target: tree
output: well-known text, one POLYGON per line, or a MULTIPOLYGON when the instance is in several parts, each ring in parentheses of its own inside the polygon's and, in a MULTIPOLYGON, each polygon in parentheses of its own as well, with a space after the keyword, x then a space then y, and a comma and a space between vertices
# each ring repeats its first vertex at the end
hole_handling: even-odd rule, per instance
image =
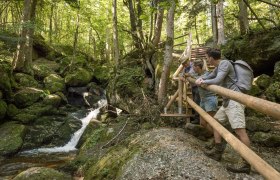
POLYGON ((174 41, 174 18, 175 8, 175 4, 174 0, 169 0, 168 2, 170 3, 170 7, 168 11, 167 19, 166 34, 167 34, 165 48, 164 60, 164 64, 163 68, 159 85, 158 100, 159 104, 163 102, 165 97, 166 97, 166 91, 168 82, 168 78, 170 73, 170 68, 172 61, 173 57, 172 57, 174 41))
POLYGON ((238 2, 239 8, 239 17, 238 15, 240 30, 240 34, 243 35, 247 33, 249 29, 249 25, 248 16, 247 7, 243 0, 239 0, 238 2))
POLYGON ((215 5, 213 1, 211 1, 211 19, 213 39, 213 42, 214 46, 217 46, 218 40, 218 35, 217 22, 216 7, 216 3, 215 5))
POLYGON ((220 45, 221 45, 225 44, 225 40, 224 27, 224 15, 223 2, 224 2, 223 0, 219 0, 218 4, 217 5, 217 19, 218 35, 218 40, 217 44, 220 45))
POLYGON ((118 28, 117 11, 117 0, 113 0, 113 36, 114 52, 114 57, 116 69, 118 68, 119 62, 119 50, 118 33, 118 28))
POLYGON ((22 20, 22 28, 20 37, 19 42, 17 47, 17 51, 13 61, 13 67, 14 71, 24 72, 29 74, 33 74, 31 67, 32 59, 33 39, 34 27, 35 15, 37 0, 25 0, 24 3, 24 8, 22 20))

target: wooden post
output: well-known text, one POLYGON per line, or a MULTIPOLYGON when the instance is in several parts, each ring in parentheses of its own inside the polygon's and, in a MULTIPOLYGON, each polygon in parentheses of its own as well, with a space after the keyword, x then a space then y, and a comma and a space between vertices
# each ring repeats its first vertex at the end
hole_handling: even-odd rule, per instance
MULTIPOLYGON (((245 105, 246 106, 251 108, 255 110, 263 113, 273 117, 278 120, 280 120, 280 104, 275 103, 270 101, 255 97, 235 91, 224 88, 220 86, 214 85, 202 85, 201 87, 205 88, 205 89, 209 90, 218 94, 229 98, 245 105)), ((195 80, 192 78, 187 78, 187 80, 193 83, 195 83, 195 80)))
POLYGON ((170 106, 178 96, 179 92, 179 90, 176 91, 176 92, 171 98, 167 104, 164 109, 164 113, 166 114, 168 109, 170 106))
POLYGON ((262 159, 253 151, 245 145, 240 141, 233 135, 228 131, 212 117, 207 113, 192 100, 189 98, 187 98, 187 101, 203 118, 205 120, 226 140, 233 148, 235 150, 247 161, 261 174, 267 179, 276 180, 276 179, 280 179, 280 175, 278 171, 277 171, 262 159))
POLYGON ((178 98, 178 113, 181 114, 182 114, 182 96, 183 84, 182 80, 179 79, 178 82, 178 91, 179 91, 178 96, 179 100, 178 98))
POLYGON ((174 80, 175 79, 176 79, 178 75, 183 69, 184 68, 182 64, 180 64, 180 65, 172 76, 174 80))

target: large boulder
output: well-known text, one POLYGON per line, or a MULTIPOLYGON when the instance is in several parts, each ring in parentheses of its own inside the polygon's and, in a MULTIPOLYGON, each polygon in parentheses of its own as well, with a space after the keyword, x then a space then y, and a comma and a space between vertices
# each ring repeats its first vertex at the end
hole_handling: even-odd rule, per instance
POLYGON ((64 79, 60 76, 56 74, 52 74, 44 78, 45 89, 46 88, 51 93, 59 92, 63 92, 65 89, 65 84, 64 79))
POLYGON ((21 147, 22 146, 24 137, 25 137, 26 129, 24 125, 17 124, 13 122, 8 122, 0 126, 0 155, 10 155, 16 153, 21 147))
POLYGON ((23 89, 18 91, 14 96, 15 105, 18 107, 22 107, 21 108, 29 106, 33 104, 39 100, 39 99, 44 97, 45 95, 44 91, 39 89, 33 88, 25 88, 23 89))
POLYGON ((19 174, 14 178, 12 179, 17 180, 40 180, 47 179, 60 180, 64 180, 68 179, 68 180, 72 179, 71 176, 53 169, 44 167, 33 167, 24 171, 19 174))
POLYGON ((66 85, 71 86, 84 86, 88 84, 92 79, 92 72, 89 71, 83 68, 78 68, 75 72, 71 73, 69 72, 65 77, 65 81, 66 85))
POLYGON ((32 68, 34 72, 34 76, 38 78, 39 79, 43 79, 48 76, 52 74, 56 74, 56 73, 59 69, 59 64, 54 61, 50 61, 46 59, 42 58, 38 58, 40 59, 35 60, 32 65, 32 68))
POLYGON ((0 91, 1 89, 8 98, 11 97, 12 89, 12 77, 13 79, 11 72, 12 72, 12 68, 10 63, 4 61, 0 61, 0 91))

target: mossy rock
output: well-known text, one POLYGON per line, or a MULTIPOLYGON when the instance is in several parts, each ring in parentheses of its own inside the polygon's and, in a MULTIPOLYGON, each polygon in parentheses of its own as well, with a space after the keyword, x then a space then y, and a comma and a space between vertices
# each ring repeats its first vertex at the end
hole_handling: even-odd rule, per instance
POLYGON ((61 99, 61 103, 64 104, 68 104, 68 100, 66 96, 61 92, 56 92, 55 94, 59 96, 61 99))
POLYGON ((252 141, 261 145, 269 147, 279 147, 280 145, 280 135, 278 134, 274 134, 261 132, 257 132, 253 135, 252 140, 252 141))
POLYGON ((20 113, 20 110, 13 104, 9 104, 7 108, 7 115, 10 119, 11 118, 15 116, 19 113, 20 113))
POLYGON ((26 129, 24 125, 17 124, 13 122, 8 122, 0 126, 0 137, 1 135, 0 144, 0 155, 10 155, 16 153, 21 147, 23 143, 23 138, 25 137, 26 129))
POLYGON ((45 95, 44 91, 39 89, 33 88, 25 88, 23 89, 18 91, 14 96, 15 105, 18 107, 22 107, 21 108, 29 106, 33 104, 39 100, 39 99, 44 97, 45 95))
POLYGON ((265 94, 268 100, 275 102, 278 102, 279 104, 280 100, 280 82, 276 82, 272 84, 270 84, 270 86, 266 89, 265 94))
POLYGON ((262 94, 263 90, 261 90, 258 86, 254 85, 252 85, 252 87, 248 93, 249 95, 254 96, 258 96, 262 94))
POLYGON ((40 59, 35 60, 32 65, 32 68, 34 72, 34 76, 38 78, 39 79, 43 79, 48 76, 52 74, 56 74, 56 70, 57 72, 59 68, 59 64, 53 61, 49 61, 49 60, 42 58, 38 58, 40 59))
POLYGON ((279 61, 275 63, 274 70, 273 80, 276 81, 280 82, 280 61, 279 61))
POLYGON ((102 66, 98 66, 94 68, 94 71, 93 76, 100 82, 104 82, 102 83, 108 82, 108 81, 113 73, 114 72, 110 72, 110 67, 104 65, 102 66))
POLYGON ((12 179, 17 180, 41 180, 45 179, 60 180, 70 180, 72 179, 71 176, 53 169, 44 167, 33 167, 24 171, 19 174, 14 178, 12 179))
POLYGON ((0 89, 0 99, 4 98, 3 97, 3 93, 0 89))
POLYGON ((247 117, 246 120, 246 129, 248 129, 250 131, 257 132, 255 131, 267 132, 271 130, 272 129, 271 125, 264 120, 263 119, 265 118, 260 118, 262 119, 255 117, 247 117))
POLYGON ((60 96, 55 94, 50 94, 52 95, 47 95, 42 102, 43 104, 47 105, 51 105, 53 107, 57 107, 59 106, 61 102, 61 98, 60 96))
POLYGON ((49 93, 62 92, 65 90, 65 86, 64 79, 60 76, 56 74, 52 74, 44 78, 44 80, 45 88, 51 92, 49 93))
POLYGON ((52 114, 53 112, 54 107, 51 105, 47 105, 41 102, 37 102, 30 106, 23 109, 16 109, 12 106, 9 107, 14 114, 15 112, 14 116, 10 116, 12 120, 18 121, 22 123, 30 123, 37 119, 38 118, 43 115, 52 114))
POLYGON ((23 148, 26 149, 36 148, 44 146, 52 147, 57 146, 62 146, 66 144, 71 138, 71 134, 72 136, 80 127, 81 129, 81 121, 74 118, 70 116, 61 116, 55 115, 57 116, 46 116, 38 117, 29 128, 24 141, 23 148))
POLYGON ((263 75, 258 76, 256 81, 255 82, 258 86, 259 87, 262 89, 267 89, 265 88, 269 87, 270 84, 272 79, 271 78, 271 77, 265 74, 261 74, 263 75))
POLYGON ((3 90, 8 97, 10 96, 12 92, 12 88, 10 80, 10 77, 8 73, 1 71, 0 72, 0 89, 3 90))
POLYGON ((84 86, 86 85, 91 81, 92 77, 92 73, 87 70, 83 68, 78 68, 75 72, 71 73, 68 73, 65 77, 65 81, 66 85, 71 86, 84 86))
POLYGON ((0 101, 0 120, 1 120, 5 117, 7 110, 7 103, 5 101, 1 100, 0 101))
POLYGON ((14 76, 15 80, 18 84, 19 86, 24 87, 33 87, 37 88, 39 87, 39 83, 35 80, 33 76, 27 74, 21 73, 16 73, 14 76))

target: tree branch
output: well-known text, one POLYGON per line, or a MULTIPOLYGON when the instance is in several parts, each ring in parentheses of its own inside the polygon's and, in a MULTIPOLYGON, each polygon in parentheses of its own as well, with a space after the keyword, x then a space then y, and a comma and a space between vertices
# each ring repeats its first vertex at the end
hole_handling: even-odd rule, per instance
POLYGON ((269 2, 265 0, 255 0, 258 1, 263 2, 263 3, 271 5, 275 7, 280 8, 280 5, 269 2))

